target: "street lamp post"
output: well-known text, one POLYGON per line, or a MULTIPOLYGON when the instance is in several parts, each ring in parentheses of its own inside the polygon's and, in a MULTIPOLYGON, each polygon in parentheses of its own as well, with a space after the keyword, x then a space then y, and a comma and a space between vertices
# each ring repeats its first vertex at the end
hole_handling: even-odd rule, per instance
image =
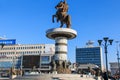
MULTIPOLYGON (((108 38, 109 37, 104 37, 103 40, 98 40, 98 42, 100 46, 103 45, 104 46, 105 54, 106 64, 106 68, 107 76, 108 78, 108 65, 107 52, 108 54, 107 49, 108 45, 112 45, 113 40, 108 38), (104 41, 104 44, 102 44, 102 41, 104 41), (109 42, 109 43, 108 44, 108 42, 109 42)), ((108 79, 107 78, 107 80, 108 80, 108 79)))
POLYGON ((120 67, 119 58, 120 60, 119 55, 119 50, 118 49, 120 44, 118 44, 120 41, 116 41, 117 45, 117 53, 118 65, 118 69, 119 73, 118 73, 120 76, 120 67))

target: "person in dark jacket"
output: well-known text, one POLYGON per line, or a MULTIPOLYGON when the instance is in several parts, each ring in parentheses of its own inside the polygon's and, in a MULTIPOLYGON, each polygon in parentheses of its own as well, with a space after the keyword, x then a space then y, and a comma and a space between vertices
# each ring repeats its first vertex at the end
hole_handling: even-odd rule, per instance
POLYGON ((102 76, 104 80, 108 80, 108 77, 107 72, 104 72, 102 76))

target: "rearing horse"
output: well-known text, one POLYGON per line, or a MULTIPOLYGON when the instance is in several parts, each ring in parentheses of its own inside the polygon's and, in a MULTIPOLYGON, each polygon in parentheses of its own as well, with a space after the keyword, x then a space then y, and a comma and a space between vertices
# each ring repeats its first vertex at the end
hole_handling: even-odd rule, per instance
POLYGON ((57 20, 58 23, 60 20, 61 26, 60 24, 60 28, 63 27, 64 24, 66 24, 66 27, 69 28, 70 28, 71 24, 70 17, 68 14, 66 14, 68 10, 68 4, 67 6, 66 1, 62 2, 62 1, 58 3, 55 7, 57 9, 56 14, 52 16, 52 22, 54 22, 54 18, 58 19, 57 20))

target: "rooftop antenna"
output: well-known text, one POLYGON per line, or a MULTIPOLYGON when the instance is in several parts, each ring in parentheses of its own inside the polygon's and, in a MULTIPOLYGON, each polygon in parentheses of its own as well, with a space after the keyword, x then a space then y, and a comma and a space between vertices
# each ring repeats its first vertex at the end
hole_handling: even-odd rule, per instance
POLYGON ((93 47, 94 41, 89 40, 86 44, 88 48, 89 47, 93 47))

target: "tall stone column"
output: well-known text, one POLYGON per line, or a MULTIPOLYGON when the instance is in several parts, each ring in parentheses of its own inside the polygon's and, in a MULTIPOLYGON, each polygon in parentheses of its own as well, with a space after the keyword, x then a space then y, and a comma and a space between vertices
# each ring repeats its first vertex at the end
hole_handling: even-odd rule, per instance
POLYGON ((68 62, 67 61, 67 53, 68 51, 67 46, 68 48, 67 44, 68 40, 75 38, 77 36, 77 32, 75 30, 68 28, 51 28, 53 29, 48 29, 46 33, 46 36, 51 39, 55 40, 55 53, 53 61, 54 60, 55 61, 56 69, 53 70, 55 70, 59 73, 67 73, 68 68, 67 67, 68 62), (61 71, 62 70, 64 71, 61 71))
POLYGON ((55 40, 55 60, 61 61, 65 61, 66 60, 67 62, 67 38, 65 37, 56 37, 55 40))

